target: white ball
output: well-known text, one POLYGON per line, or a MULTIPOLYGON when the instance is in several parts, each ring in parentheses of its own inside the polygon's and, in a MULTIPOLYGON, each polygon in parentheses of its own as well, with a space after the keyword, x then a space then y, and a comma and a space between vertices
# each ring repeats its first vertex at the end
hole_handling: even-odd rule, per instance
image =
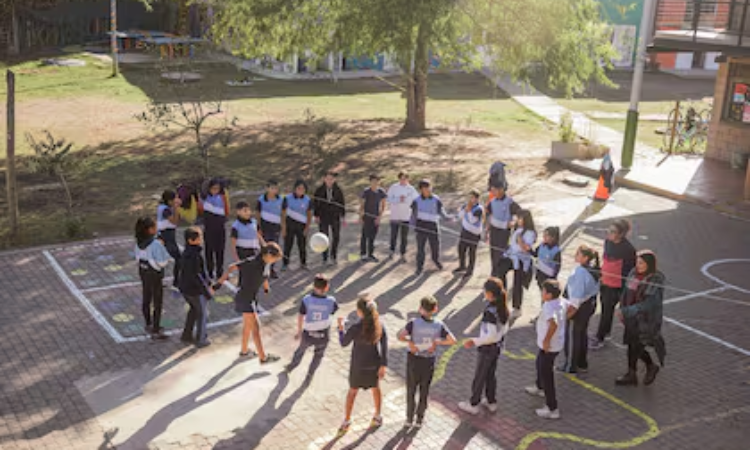
POLYGON ((320 232, 318 232, 313 234, 310 238, 309 245, 312 251, 316 253, 321 253, 325 251, 329 248, 329 239, 327 235, 320 232))

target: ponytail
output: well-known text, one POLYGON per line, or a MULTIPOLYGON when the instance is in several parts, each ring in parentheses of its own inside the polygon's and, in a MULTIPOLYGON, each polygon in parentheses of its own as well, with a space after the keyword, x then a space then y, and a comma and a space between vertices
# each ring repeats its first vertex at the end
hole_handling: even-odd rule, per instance
POLYGON ((379 341, 382 335, 382 325, 380 322, 376 304, 371 298, 370 294, 361 294, 357 302, 357 309, 361 311, 363 316, 362 320, 363 328, 363 338, 367 343, 375 344, 379 341))
POLYGON ((485 282, 484 287, 485 292, 492 294, 492 303, 494 304, 497 310, 499 321, 503 324, 507 323, 509 317, 509 313, 507 305, 507 291, 505 290, 503 281, 499 278, 491 277, 485 282))
POLYGON ((600 258, 598 253, 590 247, 584 244, 579 247, 578 252, 588 260, 588 267, 597 270, 601 269, 600 258))

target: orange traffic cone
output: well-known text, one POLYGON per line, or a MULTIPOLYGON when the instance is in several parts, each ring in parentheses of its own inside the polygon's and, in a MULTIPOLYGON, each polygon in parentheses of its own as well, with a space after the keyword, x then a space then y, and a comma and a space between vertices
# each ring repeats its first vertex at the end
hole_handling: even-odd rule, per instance
POLYGON ((604 176, 600 175, 597 187, 594 196, 594 200, 599 201, 607 201, 610 196, 610 190, 605 184, 604 176))

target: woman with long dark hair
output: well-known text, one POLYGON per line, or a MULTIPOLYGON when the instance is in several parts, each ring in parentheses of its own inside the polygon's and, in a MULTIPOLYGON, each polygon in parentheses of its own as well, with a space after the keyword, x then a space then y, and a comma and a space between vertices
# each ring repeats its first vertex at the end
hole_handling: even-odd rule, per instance
POLYGON ((363 294, 358 298, 356 311, 359 321, 345 330, 343 316, 338 319, 339 338, 341 345, 345 347, 353 343, 351 358, 349 381, 350 387, 346 398, 345 419, 340 428, 339 433, 346 433, 351 425, 351 418, 354 402, 360 389, 372 389, 375 411, 370 425, 373 429, 382 425, 381 407, 382 397, 379 382, 386 374, 388 345, 386 331, 380 319, 376 304, 369 294, 363 294))
POLYGON ((639 252, 635 267, 630 273, 625 283, 621 301, 620 314, 625 327, 624 342, 628 347, 628 373, 616 379, 616 385, 638 385, 637 368, 638 359, 643 361, 646 366, 646 373, 643 381, 646 386, 653 383, 660 368, 653 360, 647 348, 653 347, 662 367, 666 353, 664 340, 661 334, 661 328, 663 316, 663 296, 665 277, 657 268, 657 261, 656 256, 650 249, 639 252))

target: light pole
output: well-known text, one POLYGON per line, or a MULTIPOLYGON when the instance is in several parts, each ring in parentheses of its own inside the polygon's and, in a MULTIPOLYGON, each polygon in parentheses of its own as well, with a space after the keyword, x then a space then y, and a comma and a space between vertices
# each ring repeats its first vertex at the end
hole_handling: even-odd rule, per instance
POLYGON ((638 107, 641 95, 642 85, 645 68, 647 45, 651 38, 653 33, 652 27, 654 22, 657 0, 645 0, 640 29, 638 44, 636 52, 636 58, 631 91, 630 105, 627 114, 627 118, 621 158, 621 167, 629 170, 632 166, 637 132, 639 112, 638 107))
POLYGON ((117 77, 119 73, 118 60, 118 49, 117 26, 117 0, 110 0, 111 18, 111 41, 110 39, 111 46, 112 68, 112 76, 117 77))

